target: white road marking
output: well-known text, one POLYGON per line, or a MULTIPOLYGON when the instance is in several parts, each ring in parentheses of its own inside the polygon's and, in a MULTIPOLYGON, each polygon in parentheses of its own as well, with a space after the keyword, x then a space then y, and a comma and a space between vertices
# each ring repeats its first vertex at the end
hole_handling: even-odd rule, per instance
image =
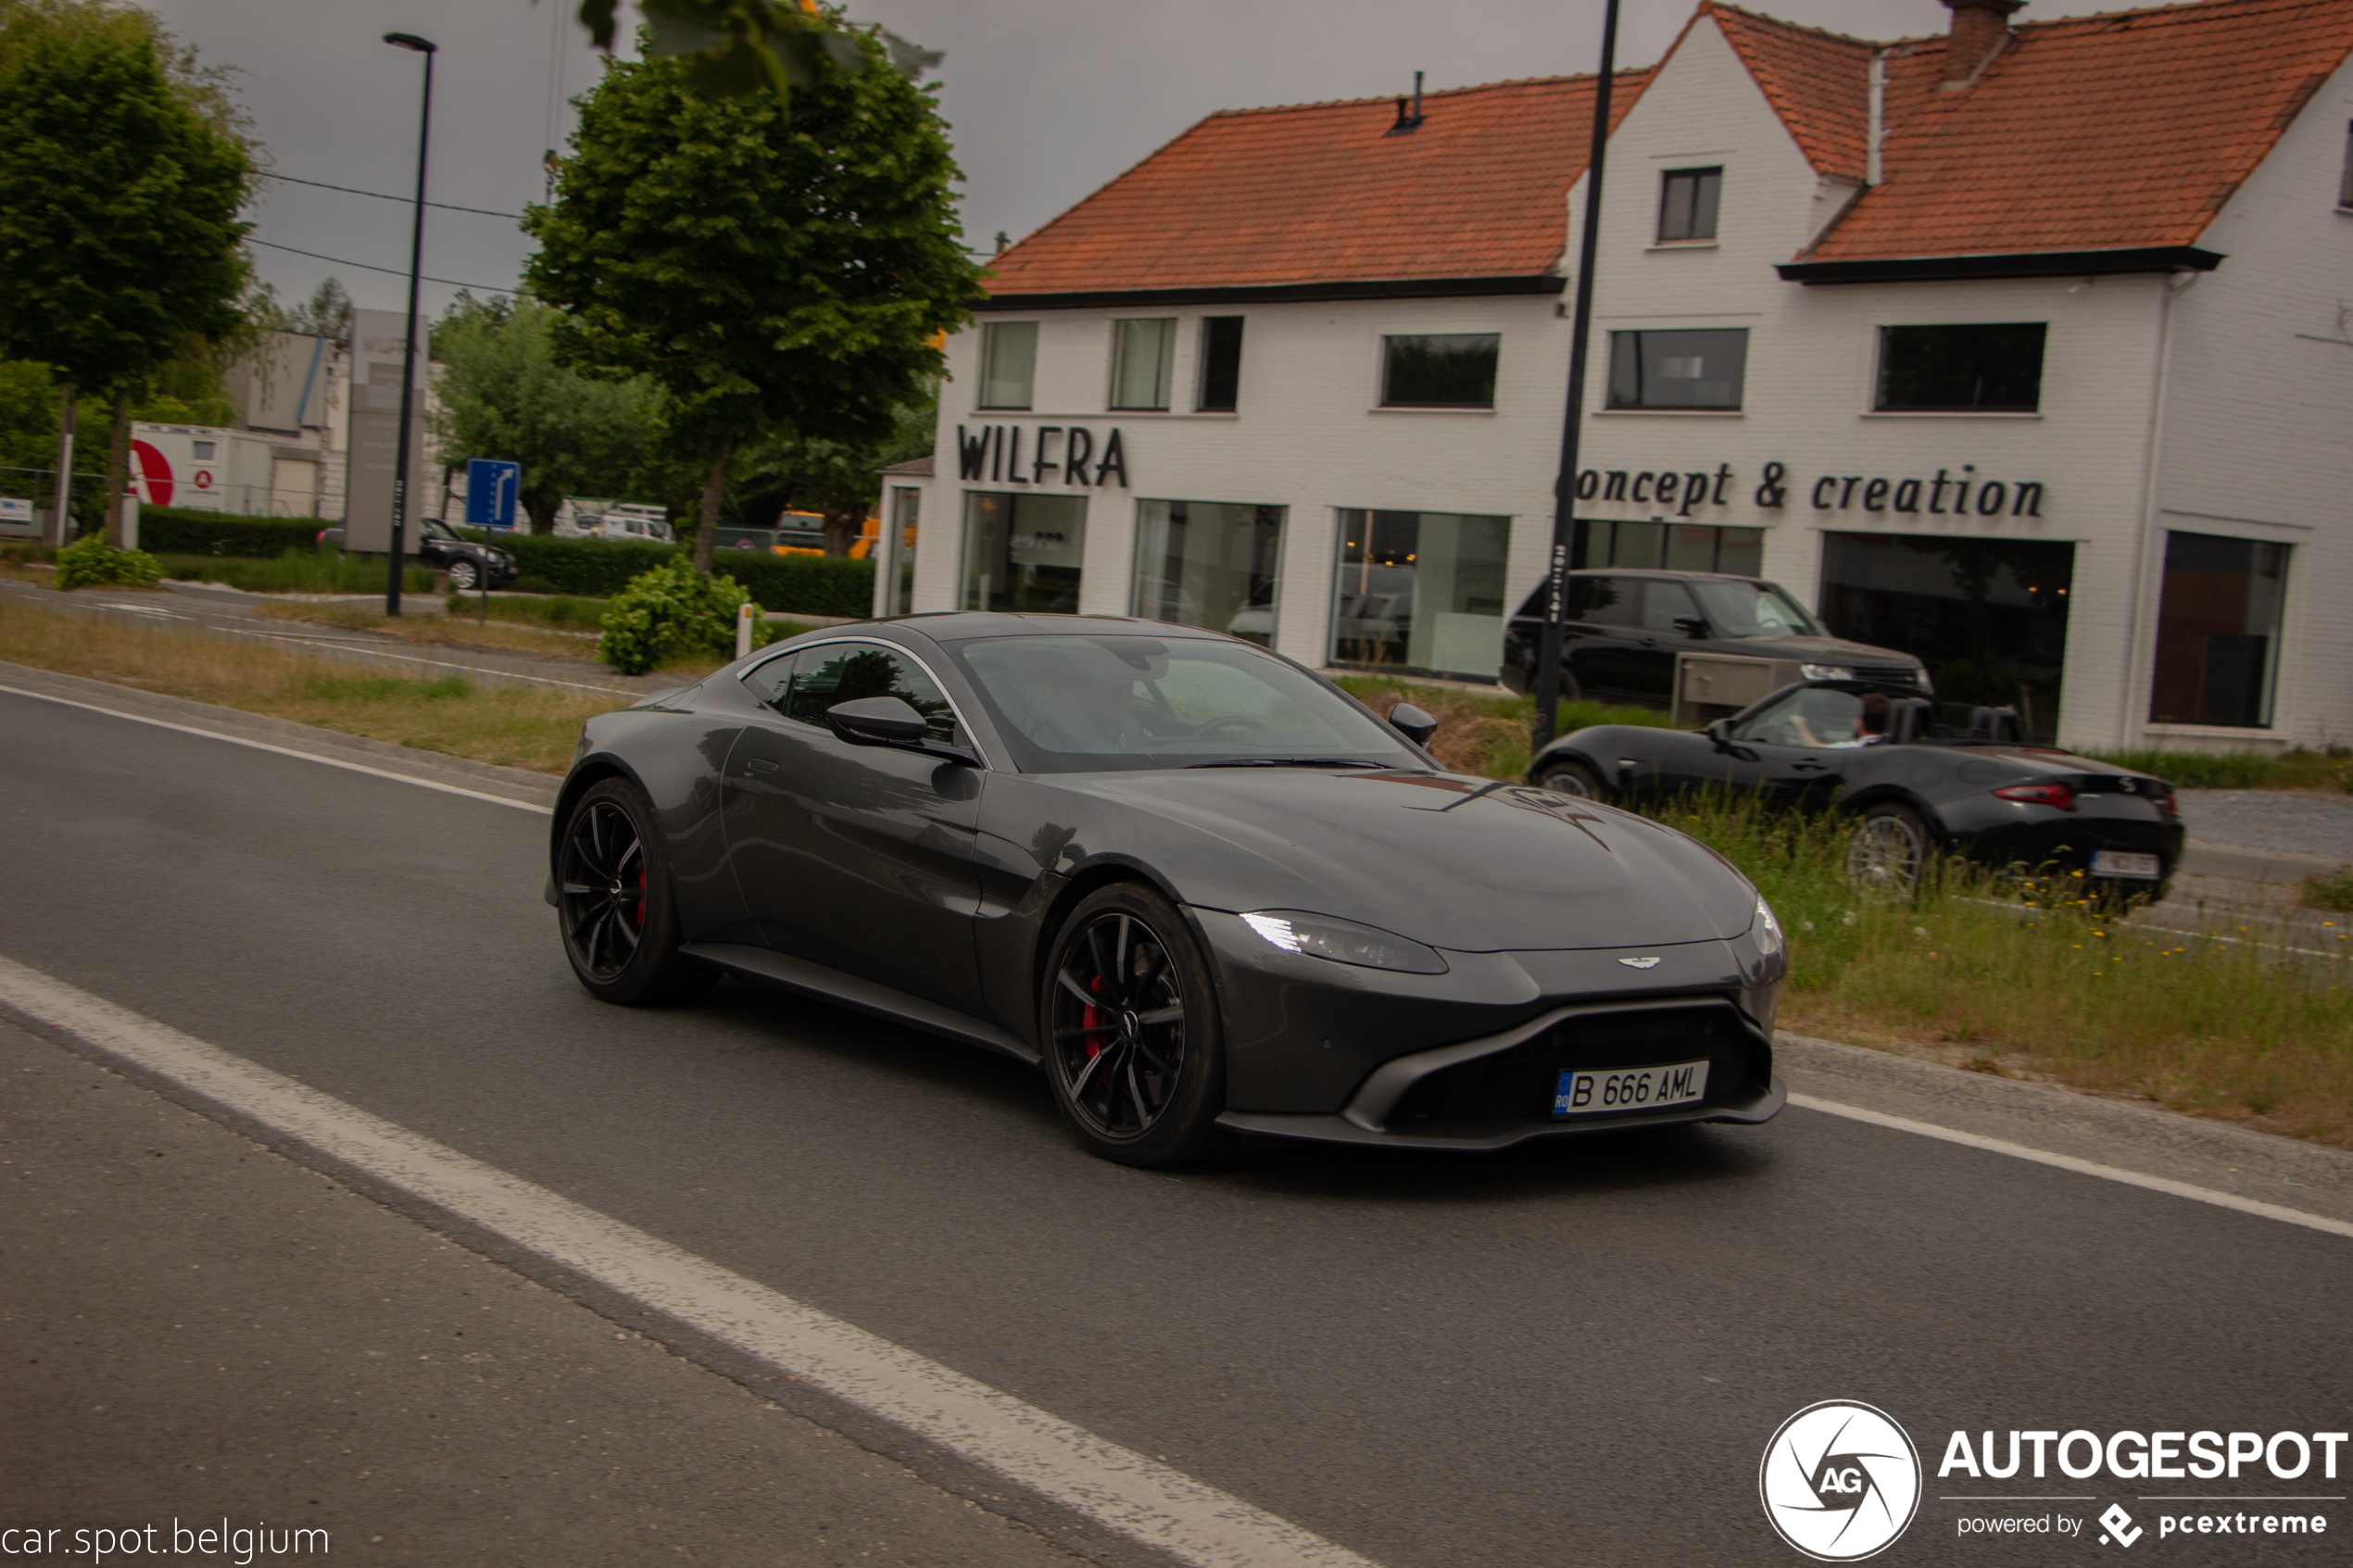
POLYGON ((627 696, 635 698, 645 695, 634 689, 579 683, 479 665, 466 664, 394 653, 378 646, 352 641, 232 627, 221 627, 232 633, 308 646, 336 648, 359 653, 366 657, 398 660, 459 671, 470 675, 512 679, 612 696, 627 696))
POLYGON ((2121 1168, 2034 1148, 2020 1144, 1791 1092, 1787 1103, 1798 1107, 2004 1155, 2343 1236, 2353 1237, 2353 1223, 2121 1168))
POLYGON ((630 1226, 207 1043, 0 957, 0 1002, 186 1088, 598 1282, 1123 1535, 1201 1568, 1377 1568, 1365 1558, 1166 1465, 1114 1444, 1004 1393, 630 1226))
POLYGON ((511 808, 541 815, 550 814, 551 808, 437 781, 422 778, 195 726, 182 724, 44 693, 0 684, 0 693, 54 703, 111 717, 406 784, 511 808))

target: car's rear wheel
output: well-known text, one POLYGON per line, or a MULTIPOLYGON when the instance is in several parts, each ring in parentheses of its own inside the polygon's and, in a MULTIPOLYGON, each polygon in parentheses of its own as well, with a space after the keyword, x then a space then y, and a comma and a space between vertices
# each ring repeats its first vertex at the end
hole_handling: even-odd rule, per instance
POLYGON ((1151 1167, 1181 1164, 1210 1153, 1220 1141, 1215 1121, 1223 1107, 1222 1033, 1206 965, 1176 909, 1155 891, 1138 884, 1114 884, 1087 897, 1062 927, 1051 949, 1040 1008, 1046 1064, 1057 1105, 1078 1140, 1092 1152, 1125 1164, 1151 1167))
POLYGON ((475 563, 467 558, 459 558, 451 562, 447 572, 448 584, 452 589, 463 592, 471 592, 478 585, 479 572, 475 563))
POLYGON ((1595 770, 1581 761, 1565 759, 1546 764, 1536 779, 1539 786, 1565 796, 1598 800, 1607 799, 1607 791, 1595 770))
POLYGON ((581 984, 600 999, 623 1005, 648 1005, 692 1000, 707 993, 720 977, 719 972, 684 957, 670 872, 649 805, 634 784, 617 777, 593 784, 574 803, 566 820, 558 865, 559 914, 566 954, 581 984))
POLYGON ((1926 823, 1915 809, 1899 802, 1881 802, 1866 809, 1851 832, 1844 867, 1845 880, 1867 897, 1881 902, 1906 901, 1916 896, 1932 843, 1926 823))

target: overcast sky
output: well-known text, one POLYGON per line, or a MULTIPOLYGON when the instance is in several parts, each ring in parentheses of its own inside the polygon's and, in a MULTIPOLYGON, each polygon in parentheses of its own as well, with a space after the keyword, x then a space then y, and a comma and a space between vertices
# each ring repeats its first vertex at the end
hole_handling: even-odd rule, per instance
MULTIPOLYGON (((969 245, 988 249, 1000 230, 1018 240, 1214 109, 1406 93, 1418 68, 1431 88, 1593 70, 1598 63, 1602 0, 855 0, 849 12, 948 55, 936 78, 965 179, 963 220, 969 245)), ((422 56, 380 43, 385 31, 413 31, 437 42, 430 198, 512 213, 544 194, 543 150, 571 132, 565 100, 588 89, 600 67, 561 0, 143 0, 208 63, 230 66, 278 174, 398 194, 412 184, 422 56)), ((254 212, 257 240, 336 258, 326 262, 256 245, 259 272, 291 303, 333 273, 364 307, 400 308, 409 232, 406 205, 271 182, 254 212)), ((435 210, 428 217, 423 271, 495 289, 515 284, 530 245, 508 219, 435 210)), ((1890 38, 1943 32, 1950 14, 1938 0, 1770 0, 1753 8, 1863 37, 1890 38)), ((1692 13, 1684 0, 1624 0, 1619 64, 1655 63, 1692 13)), ((2118 0, 2035 0, 2021 20, 2121 7, 2118 0)), ((437 313, 455 289, 430 283, 425 307, 437 313)))

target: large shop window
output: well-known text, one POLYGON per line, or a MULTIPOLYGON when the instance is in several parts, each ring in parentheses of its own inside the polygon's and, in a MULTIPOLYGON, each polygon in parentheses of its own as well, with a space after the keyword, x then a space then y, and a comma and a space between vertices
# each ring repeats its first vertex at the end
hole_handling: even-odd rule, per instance
POLYGON ((2271 726, 2288 550, 2287 546, 2172 531, 2167 537, 2151 705, 2150 721, 2263 728, 2271 726))
POLYGON ((1614 409, 1694 409, 1737 411, 1743 404, 1747 329, 1612 332, 1608 408, 1614 409))
POLYGON ((1504 590, 1511 521, 1506 517, 1403 511, 1347 509, 1340 512, 1342 544, 1335 604, 1332 660, 1335 664, 1492 681, 1500 670, 1505 611, 1504 590))
POLYGON ((1579 519, 1574 525, 1571 569, 1614 566, 1716 572, 1749 577, 1762 576, 1763 529, 1677 523, 1620 521, 1579 519))
POLYGON ((1388 335, 1385 337, 1381 406, 1395 408, 1493 408, 1501 335, 1491 333, 1388 335))
POLYGON ((1139 501, 1135 558, 1134 614, 1146 619, 1208 628, 1271 646, 1275 624, 1281 535, 1286 508, 1279 506, 1158 500, 1139 501))
POLYGON ((1086 505, 1084 497, 976 492, 967 492, 963 554, 964 609, 1012 612, 1076 613, 1083 559, 1086 505))
POLYGON ((1667 170, 1664 172, 1657 238, 1662 244, 1715 239, 1723 169, 1714 168, 1667 170))
POLYGON ((893 580, 887 586, 882 613, 887 616, 912 614, 912 588, 918 540, 922 491, 910 487, 896 487, 891 490, 890 523, 900 531, 893 580))
POLYGON ((1173 319, 1120 320, 1114 322, 1114 345, 1111 408, 1125 410, 1156 411, 1169 408, 1176 321, 1173 319))
POLYGON ((2037 411, 2045 338, 2045 322, 1882 326, 1875 408, 1890 412, 1995 412, 2030 413, 2037 411))
POLYGON ((1819 616, 1835 636, 1919 656, 1930 671, 1937 697, 1944 703, 2016 707, 2028 734, 2045 741, 2057 735, 2074 552, 2073 545, 1963 537, 1826 532, 1819 616))
POLYGON ((1237 410, 1244 320, 1242 317, 1205 317, 1201 323, 1201 363, 1199 394, 1196 407, 1199 411, 1231 412, 1237 410))
POLYGON ((987 322, 983 325, 981 382, 978 403, 979 408, 1025 410, 1032 408, 1038 322, 987 322))

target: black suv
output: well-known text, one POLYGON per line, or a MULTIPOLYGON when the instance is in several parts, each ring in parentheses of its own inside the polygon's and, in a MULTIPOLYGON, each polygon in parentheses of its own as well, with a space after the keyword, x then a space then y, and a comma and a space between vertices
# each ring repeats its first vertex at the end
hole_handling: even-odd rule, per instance
MULTIPOLYGON (((516 559, 508 552, 470 541, 434 518, 420 519, 412 550, 414 558, 427 566, 446 572, 450 588, 470 592, 482 585, 485 577, 490 589, 505 588, 516 579, 516 559)), ((321 530, 313 541, 319 548, 342 548, 346 531, 339 525, 321 530)))
MULTIPOLYGON (((1562 696, 1667 709, 1675 706, 1678 656, 1705 654, 1777 661, 1788 679, 1848 679, 1870 681, 1931 692, 1931 682, 1921 661, 1909 655, 1834 638, 1784 589, 1771 582, 1724 574, 1612 568, 1570 572, 1563 648, 1562 696)), ((1500 683, 1515 692, 1533 691, 1549 584, 1540 584, 1512 621, 1505 636, 1500 683)))

